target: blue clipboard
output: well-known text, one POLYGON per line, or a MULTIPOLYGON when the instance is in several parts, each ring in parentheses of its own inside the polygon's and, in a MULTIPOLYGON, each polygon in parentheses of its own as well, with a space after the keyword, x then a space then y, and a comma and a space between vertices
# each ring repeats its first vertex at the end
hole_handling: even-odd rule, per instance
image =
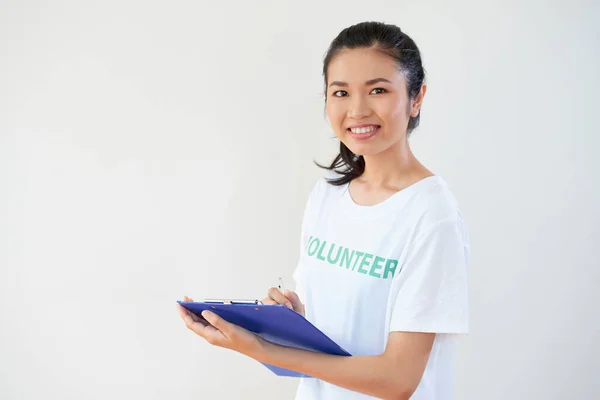
MULTIPOLYGON (((210 310, 227 321, 242 327, 260 336, 265 340, 279 345, 335 355, 346 356, 352 356, 300 314, 282 305, 256 303, 216 302, 188 302, 178 301, 178 303, 194 314, 201 316, 201 311, 210 310)), ((294 371, 267 364, 261 363, 278 376, 303 377, 311 378, 310 376, 294 371)))

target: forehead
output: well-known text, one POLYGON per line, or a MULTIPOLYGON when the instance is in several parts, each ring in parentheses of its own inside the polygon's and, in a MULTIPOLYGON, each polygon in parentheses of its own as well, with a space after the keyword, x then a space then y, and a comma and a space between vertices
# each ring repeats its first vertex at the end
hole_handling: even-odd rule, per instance
POLYGON ((402 76, 398 69, 398 65, 395 59, 381 52, 371 48, 360 48, 356 49, 345 49, 339 52, 331 61, 327 69, 328 75, 328 83, 332 81, 342 81, 351 84, 364 84, 365 81, 376 78, 385 78, 391 81, 400 83, 402 76))

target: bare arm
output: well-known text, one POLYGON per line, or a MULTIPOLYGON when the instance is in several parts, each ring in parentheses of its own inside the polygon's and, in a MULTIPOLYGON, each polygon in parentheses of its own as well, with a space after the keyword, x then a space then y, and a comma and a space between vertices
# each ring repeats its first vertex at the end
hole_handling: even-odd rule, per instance
POLYGON ((431 333, 394 332, 390 334, 386 349, 383 354, 374 356, 336 356, 280 346, 262 340, 262 350, 254 357, 259 361, 280 367, 297 371, 347 389, 384 399, 409 399, 421 380, 429 355, 435 335, 431 333))
MULTIPOLYGON (((389 337, 385 352, 376 356, 358 356, 346 357, 329 355, 280 346, 262 340, 263 348, 256 357, 260 361, 273 365, 303 373, 344 388, 384 399, 408 399, 417 387, 422 377, 435 337, 434 333, 392 332, 389 337)), ((284 304, 304 315, 304 306, 294 291, 286 291, 285 295, 275 288, 270 288, 268 296, 262 301, 267 304, 284 304)))
MULTIPOLYGON (((187 327, 213 345, 231 349, 265 363, 300 372, 347 389, 383 399, 396 400, 405 400, 409 399, 421 380, 435 337, 435 333, 391 332, 385 351, 381 355, 367 356, 337 356, 281 346, 266 341, 259 336, 231 323, 208 311, 202 311, 202 319, 177 304, 178 310, 187 327)), ((186 297, 185 301, 193 301, 186 297)))

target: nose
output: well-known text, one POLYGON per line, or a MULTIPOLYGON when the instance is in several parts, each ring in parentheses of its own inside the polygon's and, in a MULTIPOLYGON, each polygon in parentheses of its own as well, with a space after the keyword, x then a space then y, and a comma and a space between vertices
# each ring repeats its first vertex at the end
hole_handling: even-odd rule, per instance
POLYGON ((371 114, 371 109, 368 100, 361 96, 356 95, 352 97, 348 111, 348 117, 358 120, 366 117, 371 114))

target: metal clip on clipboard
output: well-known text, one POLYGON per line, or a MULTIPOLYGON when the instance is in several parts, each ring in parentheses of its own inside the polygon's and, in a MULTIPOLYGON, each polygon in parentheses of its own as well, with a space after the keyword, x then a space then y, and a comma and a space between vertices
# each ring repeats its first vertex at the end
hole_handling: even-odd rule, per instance
POLYGON ((263 304, 262 301, 254 299, 212 299, 208 298, 210 299, 204 299, 204 302, 207 303, 228 304, 226 305, 239 304, 248 304, 259 305, 263 304))
MULTIPOLYGON (((261 305, 264 303, 260 300, 254 299, 231 299, 213 298, 204 299, 204 303, 213 303, 230 305, 235 304, 244 304, 261 305)), ((282 294, 286 291, 285 290, 282 277, 278 277, 278 288, 282 294)))

